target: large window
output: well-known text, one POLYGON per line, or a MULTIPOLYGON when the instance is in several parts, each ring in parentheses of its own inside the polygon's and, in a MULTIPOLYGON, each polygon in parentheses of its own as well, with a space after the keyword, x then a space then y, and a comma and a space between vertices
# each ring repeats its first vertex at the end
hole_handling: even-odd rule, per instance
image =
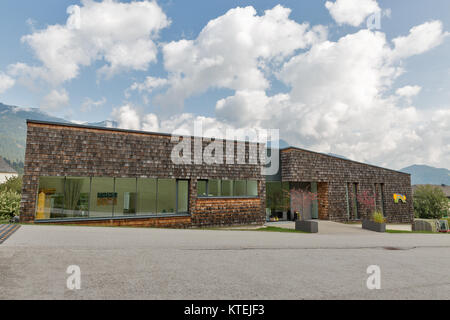
POLYGON ((64 217, 87 217, 89 214, 89 206, 90 184, 90 178, 67 177, 65 181, 64 196, 64 217))
POLYGON ((153 214, 157 212, 156 208, 157 190, 157 179, 143 178, 145 179, 137 179, 137 194, 138 192, 137 200, 138 198, 137 205, 137 214, 144 215, 153 214))
POLYGON ((188 212, 188 193, 189 185, 187 180, 178 180, 177 183, 177 212, 180 213, 184 213, 188 212))
POLYGON ((189 180, 141 178, 83 177, 40 177, 36 210, 36 220, 66 218, 105 218, 138 215, 189 213, 189 180))
POLYGON ((158 179, 157 209, 158 213, 176 213, 176 180, 172 179, 158 179))
POLYGON ((238 180, 234 182, 234 196, 245 196, 247 191, 246 188, 246 181, 244 180, 238 180))
POLYGON ((198 180, 197 185, 197 189, 199 197, 200 196, 207 196, 207 180, 198 180))
POLYGON ((289 186, 289 182, 273 181, 267 181, 266 184, 266 207, 271 209, 272 212, 280 212, 287 211, 290 207, 289 186))
POLYGON ((117 204, 117 193, 114 192, 114 178, 94 177, 93 176, 91 184, 90 204, 89 217, 107 217, 112 216, 113 212, 113 206, 117 204))
POLYGON ((40 177, 39 183, 38 196, 36 215, 36 219, 41 219, 60 218, 64 217, 63 209, 64 203, 64 189, 65 177, 40 177))
POLYGON ((136 214, 136 183, 137 183, 135 178, 115 178, 115 192, 117 195, 117 203, 114 207, 114 216, 128 215, 132 214, 136 214))
POLYGON ((233 196, 233 187, 234 181, 232 180, 222 180, 222 196, 233 196))
POLYGON ((255 180, 227 180, 211 179, 209 180, 199 180, 197 184, 197 193, 199 197, 258 197, 258 182, 255 180))
POLYGON ((247 183, 247 195, 250 196, 257 196, 258 194, 258 185, 257 181, 253 180, 248 180, 247 183))
POLYGON ((221 180, 216 179, 212 179, 208 181, 208 196, 220 196, 222 195, 221 188, 221 180))

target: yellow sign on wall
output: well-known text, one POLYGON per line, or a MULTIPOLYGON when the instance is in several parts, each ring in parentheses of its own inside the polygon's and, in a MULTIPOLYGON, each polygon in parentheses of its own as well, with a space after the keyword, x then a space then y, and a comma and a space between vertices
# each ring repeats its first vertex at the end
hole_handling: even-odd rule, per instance
POLYGON ((400 202, 399 201, 399 200, 403 202, 404 203, 406 203, 406 195, 394 193, 393 196, 395 204, 396 203, 400 202))

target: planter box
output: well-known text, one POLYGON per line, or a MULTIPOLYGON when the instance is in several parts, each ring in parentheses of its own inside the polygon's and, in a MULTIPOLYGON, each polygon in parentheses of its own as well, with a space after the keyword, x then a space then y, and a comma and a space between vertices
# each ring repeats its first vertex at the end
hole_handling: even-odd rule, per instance
POLYGON ((303 221, 298 220, 296 221, 295 222, 295 230, 300 231, 311 233, 317 233, 318 231, 318 222, 313 220, 301 220, 303 221))
POLYGON ((363 220, 362 223, 362 228, 365 229, 377 232, 385 232, 386 230, 386 223, 380 223, 369 220, 363 220))

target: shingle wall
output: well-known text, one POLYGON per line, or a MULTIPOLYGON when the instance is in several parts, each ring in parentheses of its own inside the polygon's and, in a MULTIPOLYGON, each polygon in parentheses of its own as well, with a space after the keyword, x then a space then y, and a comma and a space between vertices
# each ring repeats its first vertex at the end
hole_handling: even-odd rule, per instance
MULTIPOLYGON (((326 186, 328 190, 327 207, 329 220, 338 221, 347 221, 365 217, 369 214, 360 205, 356 213, 351 205, 347 214, 346 184, 348 186, 349 200, 350 204, 355 196, 352 191, 351 185, 357 182, 357 194, 362 195, 365 191, 376 196, 377 209, 381 209, 382 204, 388 222, 410 223, 413 219, 413 208, 410 175, 408 174, 357 162, 333 157, 318 153, 295 148, 281 150, 282 181, 312 181, 324 183, 318 184, 320 192, 326 186), (407 199, 406 203, 394 203, 393 197, 394 193, 405 194, 407 199), (380 201, 383 194, 385 201, 380 201)), ((325 197, 319 193, 319 200, 325 197)))
MULTIPOLYGON (((220 205, 224 208, 219 212, 212 212, 209 217, 196 202, 196 179, 247 179, 258 180, 261 187, 263 179, 260 165, 251 163, 257 161, 249 151, 249 142, 246 143, 245 164, 226 164, 226 151, 224 145, 223 164, 174 164, 171 159, 171 153, 177 142, 171 142, 171 137, 167 135, 124 131, 61 125, 36 122, 28 122, 27 138, 21 207, 21 221, 28 222, 34 220, 37 190, 40 176, 121 177, 139 177, 188 179, 190 184, 189 201, 193 225, 227 224, 231 221, 236 224, 247 223, 260 223, 264 217, 264 194, 260 193, 258 197, 244 201, 239 205, 240 211, 249 213, 236 215, 236 199, 223 199, 220 205)), ((243 142, 235 142, 235 159, 238 145, 243 142)), ((194 152, 194 138, 191 142, 191 151, 194 152)), ((208 145, 210 141, 203 141, 203 149, 208 145)))

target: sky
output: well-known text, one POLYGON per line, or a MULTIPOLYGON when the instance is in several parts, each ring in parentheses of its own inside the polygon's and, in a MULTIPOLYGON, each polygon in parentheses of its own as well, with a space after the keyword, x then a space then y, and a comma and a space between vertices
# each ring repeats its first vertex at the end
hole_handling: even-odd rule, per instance
POLYGON ((36 107, 49 114, 80 123, 116 120, 122 128, 165 132, 192 133, 194 122, 201 121, 205 135, 221 135, 227 129, 279 129, 281 138, 292 145, 320 152, 339 154, 352 159, 397 169, 413 164, 423 164, 450 169, 450 2, 446 0, 423 1, 411 0, 245 1, 185 1, 43 0, 39 1, 1 0, 0 5, 0 102, 21 107, 36 107))

